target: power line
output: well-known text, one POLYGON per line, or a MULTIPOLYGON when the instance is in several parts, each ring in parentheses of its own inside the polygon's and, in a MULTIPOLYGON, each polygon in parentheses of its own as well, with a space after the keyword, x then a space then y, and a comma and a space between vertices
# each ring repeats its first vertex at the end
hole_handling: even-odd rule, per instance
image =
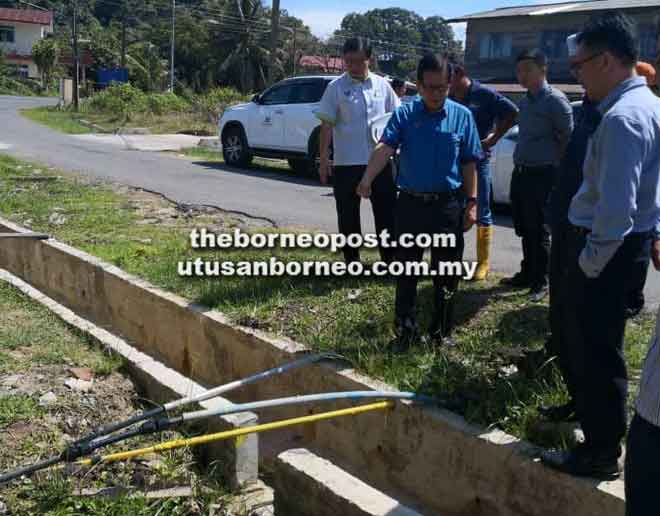
POLYGON ((340 30, 338 30, 333 37, 339 37, 345 39, 348 37, 362 37, 370 40, 371 43, 382 43, 389 44, 426 51, 436 51, 440 46, 447 47, 449 45, 445 42, 438 46, 420 45, 411 44, 399 39, 378 39, 370 35, 363 34, 340 30), (344 33, 348 36, 343 36, 344 33))

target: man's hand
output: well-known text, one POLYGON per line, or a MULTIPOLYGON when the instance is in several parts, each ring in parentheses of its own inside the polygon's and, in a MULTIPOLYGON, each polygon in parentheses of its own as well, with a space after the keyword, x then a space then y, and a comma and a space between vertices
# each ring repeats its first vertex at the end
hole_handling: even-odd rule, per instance
POLYGON ((358 185, 356 190, 356 194, 361 197, 366 199, 370 198, 371 194, 371 183, 364 178, 363 178, 358 185))
POLYGON ((332 176, 332 170, 330 166, 328 161, 321 160, 319 167, 319 176, 321 184, 326 185, 328 184, 329 177, 332 176))
POLYGON ((473 202, 467 204, 467 206, 465 211, 463 228, 465 232, 469 231, 477 222, 477 204, 473 202))
POLYGON ((488 136, 481 141, 482 148, 484 152, 489 153, 492 148, 497 144, 498 138, 497 140, 497 135, 494 133, 490 133, 488 136))
POLYGON ((654 266, 657 271, 660 271, 660 240, 655 240, 652 247, 652 251, 651 253, 654 266))

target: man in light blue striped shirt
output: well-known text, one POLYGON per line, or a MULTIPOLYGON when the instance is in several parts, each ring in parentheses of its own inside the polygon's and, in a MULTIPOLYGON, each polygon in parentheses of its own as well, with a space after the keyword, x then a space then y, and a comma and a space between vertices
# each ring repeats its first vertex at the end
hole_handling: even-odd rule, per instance
MULTIPOLYGON (((660 482, 660 311, 657 318, 655 334, 651 344, 651 348, 645 362, 640 385, 640 391, 636 406, 636 415, 632 422, 628 437, 625 474, 626 492, 626 516, 655 516, 658 512, 657 490, 660 482)), ((656 270, 660 270, 660 246, 656 244, 653 251, 653 259, 656 270)))
POLYGON ((626 280, 637 256, 650 247, 660 219, 660 100, 648 89, 645 79, 636 76, 635 69, 638 53, 632 22, 621 14, 606 14, 589 22, 577 38, 578 51, 571 61, 572 68, 603 117, 588 146, 582 186, 572 201, 569 212, 570 230, 567 246, 571 262, 568 282, 581 337, 571 344, 569 361, 573 377, 578 380, 575 389, 576 413, 585 435, 585 444, 558 458, 547 456, 546 463, 562 471, 576 475, 609 478, 619 476, 618 459, 621 454, 621 442, 626 432, 628 379, 623 349, 625 325, 625 304, 626 280))

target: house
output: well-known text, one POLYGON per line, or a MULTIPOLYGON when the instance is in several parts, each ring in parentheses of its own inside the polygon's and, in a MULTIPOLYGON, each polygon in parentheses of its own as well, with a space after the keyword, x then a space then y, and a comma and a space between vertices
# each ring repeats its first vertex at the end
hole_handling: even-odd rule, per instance
POLYGON ((469 15, 447 21, 451 23, 467 22, 465 62, 473 77, 492 82, 516 82, 515 71, 515 57, 525 50, 537 47, 545 52, 549 60, 549 79, 554 82, 576 83, 570 72, 566 38, 577 31, 593 16, 608 11, 617 11, 628 15, 637 25, 641 56, 642 60, 655 62, 657 26, 660 16, 660 0, 592 0, 502 8, 469 15))
POLYGON ((40 74, 32 57, 32 48, 35 43, 43 38, 48 34, 53 32, 53 13, 49 11, 21 9, 0 8, 0 47, 5 57, 5 62, 16 67, 19 74, 25 77, 39 78, 40 74))

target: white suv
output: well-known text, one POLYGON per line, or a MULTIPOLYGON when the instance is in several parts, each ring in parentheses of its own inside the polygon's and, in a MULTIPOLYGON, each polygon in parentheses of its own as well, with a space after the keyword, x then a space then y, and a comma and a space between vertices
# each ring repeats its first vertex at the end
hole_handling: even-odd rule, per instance
POLYGON ((320 136, 320 122, 316 115, 320 101, 328 85, 337 76, 311 76, 291 78, 277 83, 259 95, 255 95, 250 103, 237 105, 226 109, 219 123, 219 134, 225 161, 230 166, 248 166, 254 156, 282 159, 287 159, 292 169, 297 172, 313 175, 318 175, 319 140, 320 136))

